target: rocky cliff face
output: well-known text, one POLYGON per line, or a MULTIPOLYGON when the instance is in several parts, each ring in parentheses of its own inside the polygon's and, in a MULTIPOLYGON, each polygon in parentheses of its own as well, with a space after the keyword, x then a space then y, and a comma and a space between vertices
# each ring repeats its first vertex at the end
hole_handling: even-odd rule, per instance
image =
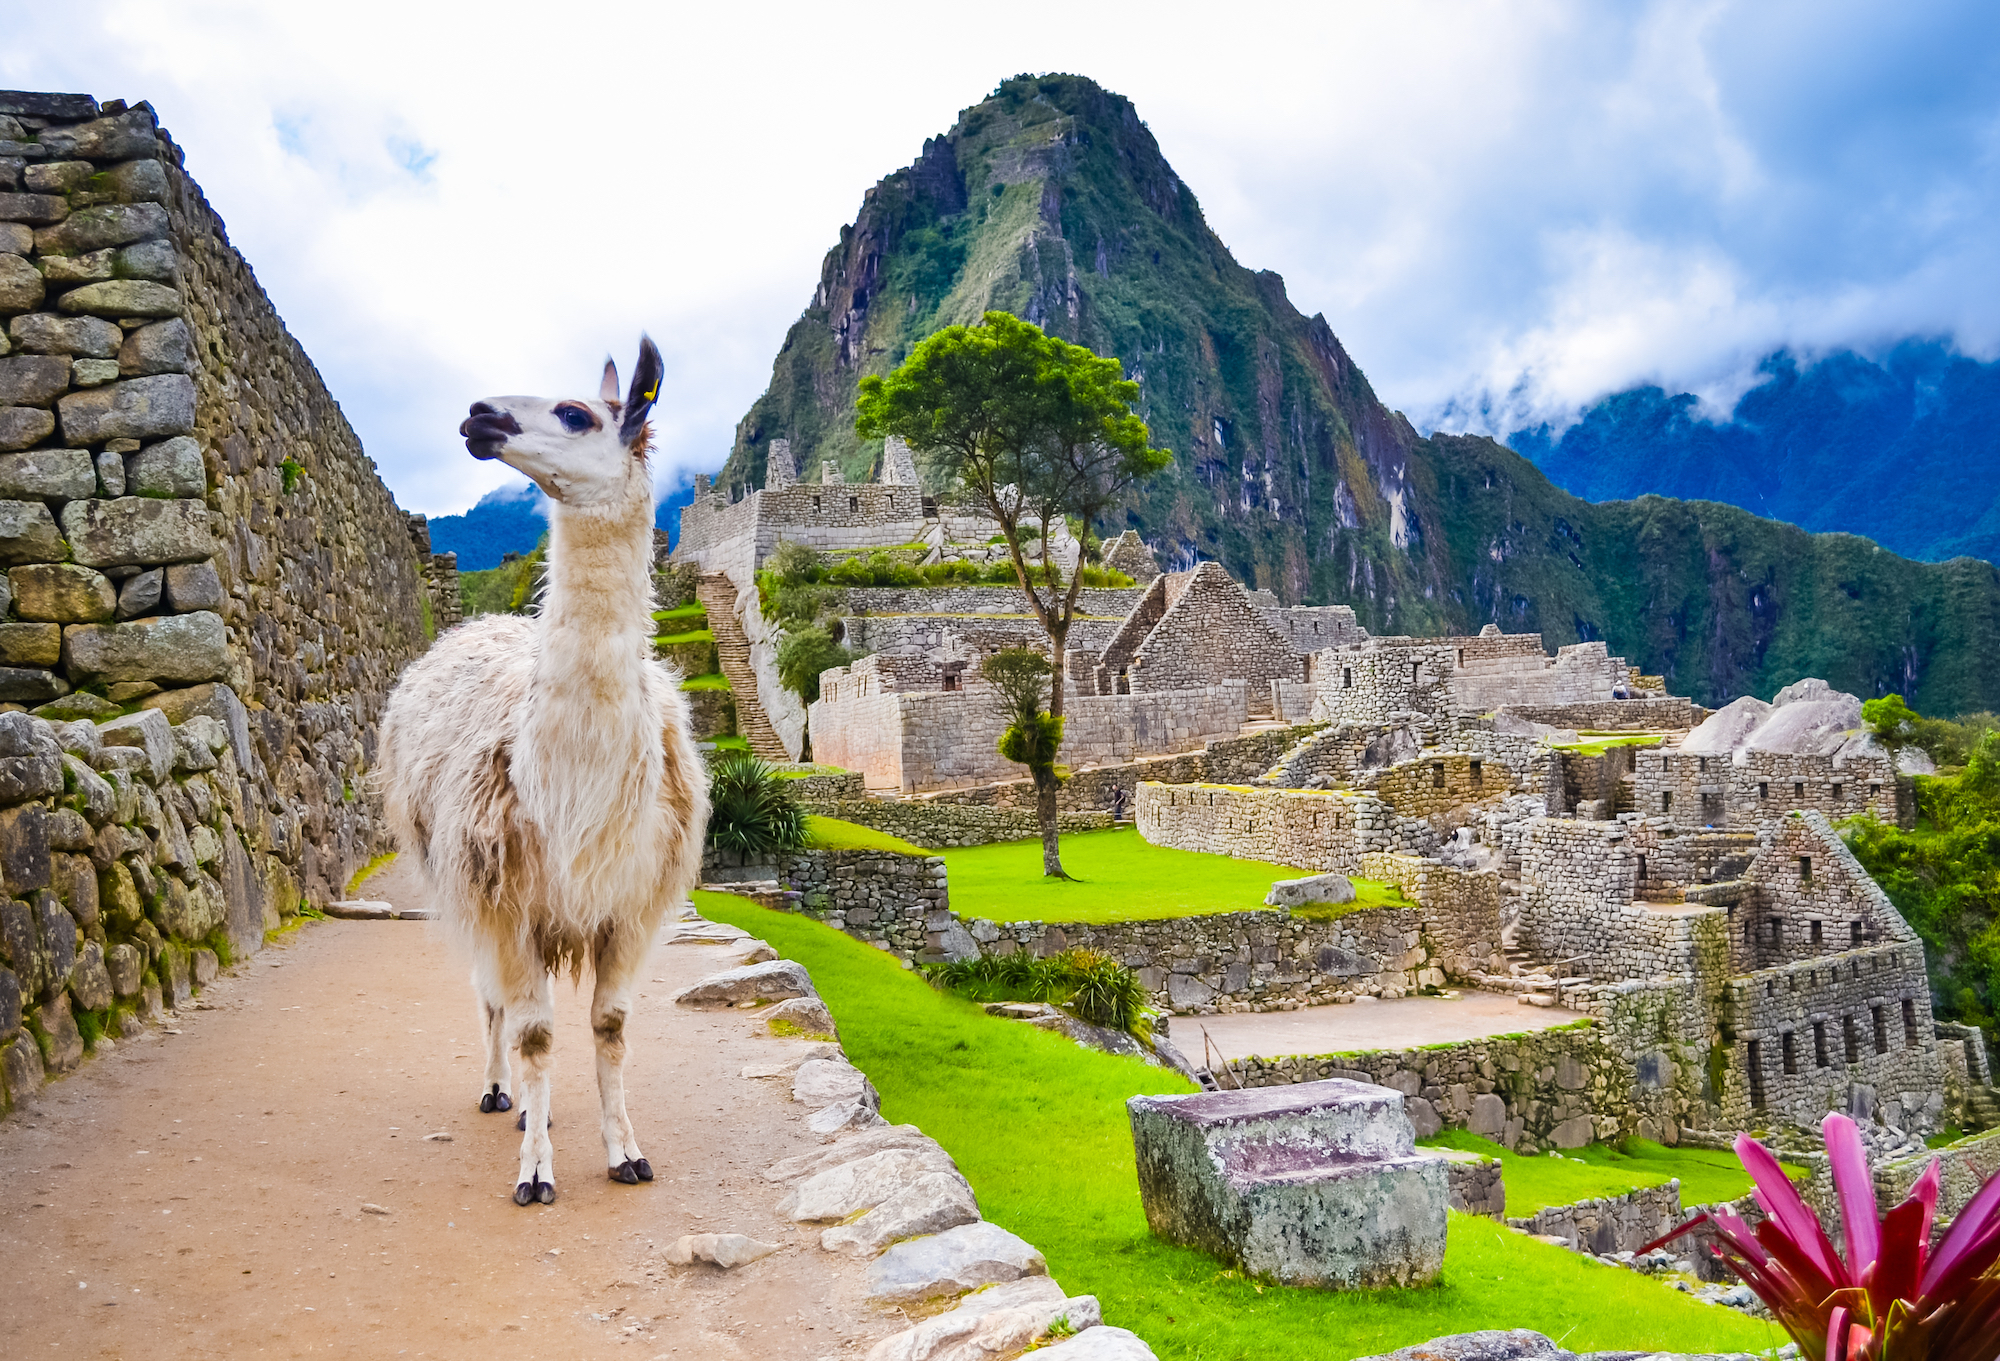
POLYGON ((1376 633, 1540 629, 1550 646, 1598 638, 1681 691, 1712 703, 1814 674, 1863 696, 1897 689, 1938 713, 2000 705, 2000 679, 1977 661, 2000 637, 2000 577, 1986 564, 1915 565, 1847 536, 1813 536, 1727 507, 1651 499, 1594 506, 1562 493, 1523 459, 1490 440, 1423 437, 1378 399, 1323 317, 1300 314, 1277 275, 1237 264, 1128 101, 1076 76, 1011 79, 872 190, 826 260, 810 305, 785 338, 769 388, 744 417, 721 481, 733 490, 761 487, 768 441, 788 437, 801 470, 835 459, 850 479, 868 476, 881 451, 852 434, 855 385, 862 374, 887 371, 933 330, 1003 308, 1121 361, 1142 389, 1141 412, 1177 461, 1103 531, 1139 530, 1168 569, 1217 558, 1238 578, 1294 602, 1345 603, 1376 633))

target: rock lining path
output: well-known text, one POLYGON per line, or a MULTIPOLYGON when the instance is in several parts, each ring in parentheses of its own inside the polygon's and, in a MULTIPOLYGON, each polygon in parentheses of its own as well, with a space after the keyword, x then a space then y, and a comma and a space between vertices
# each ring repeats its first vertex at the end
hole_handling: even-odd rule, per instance
MULTIPOLYGON (((656 945, 633 1026, 627 1103, 659 1180, 627 1187, 604 1178, 586 993, 559 983, 554 1137, 560 1198, 553 1206, 517 1208, 510 1199, 518 1136, 510 1116, 478 1114, 479 1034, 466 973, 429 922, 313 922, 210 986, 188 1011, 48 1087, 0 1125, 0 1346, 8 1357, 423 1356, 797 1358, 858 1356, 909 1320, 862 1302, 864 1263, 819 1250, 821 1227, 783 1220, 763 1168, 818 1145, 785 1081, 743 1079, 741 1069, 799 1057, 809 1044, 768 1036, 755 1014, 678 1009, 668 1000, 689 982, 741 959, 741 946, 656 945), (742 1232, 782 1251, 733 1271, 666 1264, 663 1253, 683 1233, 742 1232)), ((365 896, 420 906, 410 878, 394 864, 366 882, 365 896)))

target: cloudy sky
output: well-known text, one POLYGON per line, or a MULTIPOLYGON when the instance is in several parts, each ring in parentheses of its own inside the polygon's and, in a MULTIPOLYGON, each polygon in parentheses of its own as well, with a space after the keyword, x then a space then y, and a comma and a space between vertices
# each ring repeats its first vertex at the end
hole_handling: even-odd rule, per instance
POLYGON ((1726 408, 1763 352, 1876 346, 1908 334, 1946 335, 1982 358, 2000 350, 2000 11, 1975 3, 1658 3, 1067 5, 1050 11, 945 5, 456 4, 1 1, 0 86, 150 100, 405 506, 440 514, 463 509, 505 473, 467 458, 453 432, 469 399, 486 393, 588 390, 607 346, 626 364, 642 326, 660 341, 670 368, 658 419, 668 472, 714 469, 863 190, 1014 72, 1073 70, 1129 95, 1239 261, 1281 272, 1302 311, 1324 311, 1385 398, 1425 426, 1503 430, 1641 380, 1698 391, 1726 408))

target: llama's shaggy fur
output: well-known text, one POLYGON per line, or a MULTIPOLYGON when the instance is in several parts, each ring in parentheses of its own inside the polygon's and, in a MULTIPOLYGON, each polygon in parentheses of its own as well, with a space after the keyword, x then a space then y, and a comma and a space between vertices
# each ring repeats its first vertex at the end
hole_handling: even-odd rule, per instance
POLYGON ((497 396, 477 405, 464 430, 475 456, 500 457, 535 479, 552 498, 547 580, 538 616, 478 618, 450 632, 405 673, 388 705, 381 736, 388 814, 404 851, 420 866, 441 919, 470 955, 485 1022, 487 1057, 481 1109, 506 1109, 517 1096, 524 1129, 516 1201, 553 1200, 552 1148, 547 1134, 553 973, 590 971, 603 1135, 611 1177, 626 1182, 652 1176, 626 1115, 622 1076, 634 978, 666 913, 685 901, 698 873, 707 813, 706 775, 688 734, 688 708, 673 671, 650 656, 652 503, 643 414, 658 383, 658 356, 647 341, 630 395, 620 403, 612 369, 597 403, 497 396), (510 1083, 508 1055, 520 1051, 520 1087, 510 1083))

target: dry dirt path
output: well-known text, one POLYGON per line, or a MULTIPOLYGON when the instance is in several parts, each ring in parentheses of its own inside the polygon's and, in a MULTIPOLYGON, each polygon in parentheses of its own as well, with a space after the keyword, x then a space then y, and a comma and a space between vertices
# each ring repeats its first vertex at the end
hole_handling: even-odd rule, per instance
MULTIPOLYGON (((819 1226, 795 1226, 773 1212, 782 1190, 760 1176, 769 1163, 816 1145, 786 1082, 742 1079, 741 1068, 799 1056, 801 1042, 764 1035, 753 1014, 680 1010, 667 999, 698 976, 739 962, 739 947, 656 945, 631 1035, 627 1106, 659 1179, 632 1187, 605 1179, 585 992, 558 985, 554 1133, 559 1200, 522 1209, 510 1200, 519 1138, 511 1115, 477 1113, 482 1050, 467 976, 428 922, 313 922, 214 983, 178 1019, 97 1057, 0 1123, 0 1352, 13 1361, 37 1358, 285 1357, 808 1358, 855 1355, 907 1322, 861 1303, 861 1265, 818 1249, 819 1226), (659 1252, 684 1233, 741 1232, 784 1249, 736 1271, 662 1265, 659 1252)), ((366 896, 417 905, 411 886, 393 864, 365 885, 366 896)))

